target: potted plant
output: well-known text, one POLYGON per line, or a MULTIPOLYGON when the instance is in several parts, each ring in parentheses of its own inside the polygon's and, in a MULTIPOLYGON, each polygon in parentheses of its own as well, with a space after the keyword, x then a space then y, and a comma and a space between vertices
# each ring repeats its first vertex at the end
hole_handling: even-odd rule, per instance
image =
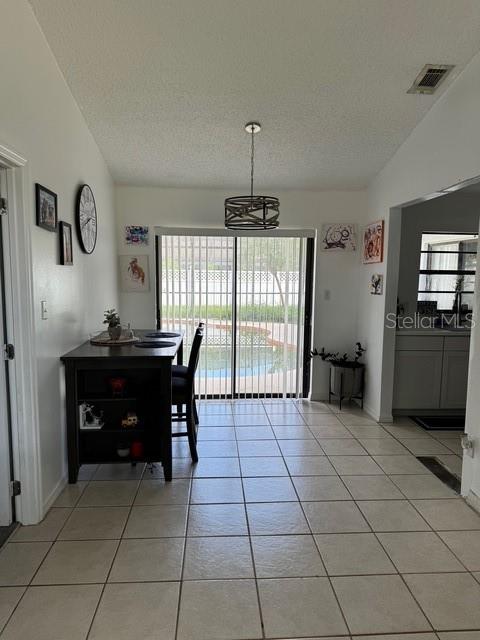
POLYGON ((320 352, 315 348, 311 353, 311 357, 319 356, 322 360, 330 363, 330 377, 329 402, 332 394, 338 396, 340 401, 340 409, 343 398, 358 398, 362 400, 363 407, 363 397, 364 375, 365 365, 359 361, 365 350, 358 341, 355 346, 354 358, 349 358, 347 352, 340 356, 339 352, 333 353, 326 352, 324 346, 320 352))
POLYGON ((104 316, 105 318, 103 322, 104 324, 108 324, 108 332, 111 340, 117 340, 121 337, 122 333, 122 328, 120 322, 120 318, 118 314, 115 309, 111 309, 104 312, 104 316))

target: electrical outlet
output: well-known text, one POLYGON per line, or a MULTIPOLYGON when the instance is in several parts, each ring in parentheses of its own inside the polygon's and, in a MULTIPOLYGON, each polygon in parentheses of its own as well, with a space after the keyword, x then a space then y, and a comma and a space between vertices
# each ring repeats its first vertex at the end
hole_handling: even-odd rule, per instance
POLYGON ((48 318, 48 312, 47 305, 47 301, 43 300, 41 302, 41 319, 43 320, 47 320, 48 318))

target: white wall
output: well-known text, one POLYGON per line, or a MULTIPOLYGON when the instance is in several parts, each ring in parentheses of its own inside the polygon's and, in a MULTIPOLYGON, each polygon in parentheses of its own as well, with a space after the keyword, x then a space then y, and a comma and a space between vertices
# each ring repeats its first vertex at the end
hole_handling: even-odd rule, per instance
MULTIPOLYGON (((118 254, 132 253, 136 250, 125 246, 123 234, 125 224, 149 225, 151 233, 150 247, 142 252, 150 254, 150 269, 153 284, 154 257, 153 230, 154 225, 169 227, 222 227, 224 216, 223 201, 231 192, 203 189, 183 189, 116 186, 115 195, 118 229, 118 254)), ((318 347, 324 346, 329 350, 353 350, 357 337, 356 303, 358 295, 358 279, 360 259, 360 251, 343 254, 318 254, 316 270, 316 296, 314 320, 314 345, 318 347), (324 293, 327 288, 331 293, 330 300, 324 300, 324 293)), ((322 223, 334 221, 357 222, 365 217, 366 194, 362 191, 330 192, 285 191, 276 194, 280 199, 280 219, 282 228, 321 228, 322 223)), ((155 299, 152 285, 150 293, 120 293, 120 304, 122 319, 133 326, 146 328, 155 326, 155 299)), ((312 393, 315 398, 324 399, 328 391, 327 376, 327 366, 315 358, 312 379, 312 393)))
POLYGON ((0 79, 1 87, 0 114, 0 143, 27 159, 28 198, 26 203, 32 226, 32 236, 36 342, 39 392, 40 436, 43 504, 48 505, 60 487, 66 473, 65 427, 62 367, 59 362, 59 356, 85 339, 90 331, 101 326, 103 309, 117 305, 117 272, 113 199, 113 184, 105 163, 68 88, 53 56, 26 0, 0 0, 0 79), (34 225, 34 182, 39 182, 58 194, 59 219, 74 224, 74 205, 78 186, 86 182, 92 187, 96 200, 99 221, 98 242, 94 253, 89 256, 81 253, 74 230, 74 266, 59 266, 59 237, 34 225), (42 322, 40 315, 40 300, 48 301, 49 319, 42 322))
POLYGON ((398 285, 398 295, 399 301, 404 307, 406 315, 414 315, 416 309, 422 233, 433 232, 460 233, 477 233, 479 227, 480 205, 480 194, 468 194, 455 193, 403 208, 402 213, 401 231, 400 262, 398 285))
MULTIPOLYGON (((480 175, 480 128, 477 123, 480 110, 480 54, 478 54, 434 106, 371 184, 368 193, 368 210, 370 219, 386 218, 388 240, 385 261, 386 285, 390 294, 372 301, 365 292, 370 273, 375 269, 370 267, 362 271, 363 284, 360 288, 359 321, 359 334, 369 348, 366 355, 370 384, 367 388, 367 407, 378 418, 388 418, 391 413, 391 405, 393 382, 394 330, 385 329, 384 312, 395 312, 396 289, 398 268, 399 228, 399 215, 398 206, 435 193, 449 186, 480 175)), ((480 495, 480 396, 477 391, 480 386, 480 326, 478 322, 471 339, 470 374, 467 413, 467 430, 476 440, 476 451, 474 459, 466 458, 464 466, 463 491, 467 494, 471 489, 480 495)), ((411 99, 421 100, 420 95, 411 99)), ((477 296, 477 318, 479 297, 477 296)))

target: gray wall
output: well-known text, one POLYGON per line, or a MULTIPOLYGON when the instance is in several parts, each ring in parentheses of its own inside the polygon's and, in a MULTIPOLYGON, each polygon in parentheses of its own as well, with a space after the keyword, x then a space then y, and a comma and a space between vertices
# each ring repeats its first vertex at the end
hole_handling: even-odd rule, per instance
POLYGON ((399 280, 398 295, 400 303, 404 305, 405 314, 413 314, 416 310, 418 275, 420 261, 421 237, 423 232, 455 232, 478 233, 480 208, 480 193, 465 195, 451 194, 422 203, 404 208, 402 212, 399 280))

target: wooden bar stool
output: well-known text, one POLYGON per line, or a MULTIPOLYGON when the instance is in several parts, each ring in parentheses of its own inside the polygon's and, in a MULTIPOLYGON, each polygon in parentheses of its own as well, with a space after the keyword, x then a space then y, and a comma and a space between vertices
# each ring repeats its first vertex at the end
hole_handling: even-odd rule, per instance
POLYGON ((172 423, 186 421, 187 431, 176 433, 172 433, 172 437, 181 437, 187 435, 189 444, 190 451, 193 462, 198 462, 198 456, 196 448, 197 432, 195 416, 195 398, 194 383, 195 373, 198 365, 200 349, 203 338, 203 328, 197 328, 192 345, 188 364, 186 374, 182 376, 175 376, 174 371, 172 378, 172 405, 177 406, 177 411, 172 413, 172 423), (185 405, 185 411, 182 410, 185 405))

